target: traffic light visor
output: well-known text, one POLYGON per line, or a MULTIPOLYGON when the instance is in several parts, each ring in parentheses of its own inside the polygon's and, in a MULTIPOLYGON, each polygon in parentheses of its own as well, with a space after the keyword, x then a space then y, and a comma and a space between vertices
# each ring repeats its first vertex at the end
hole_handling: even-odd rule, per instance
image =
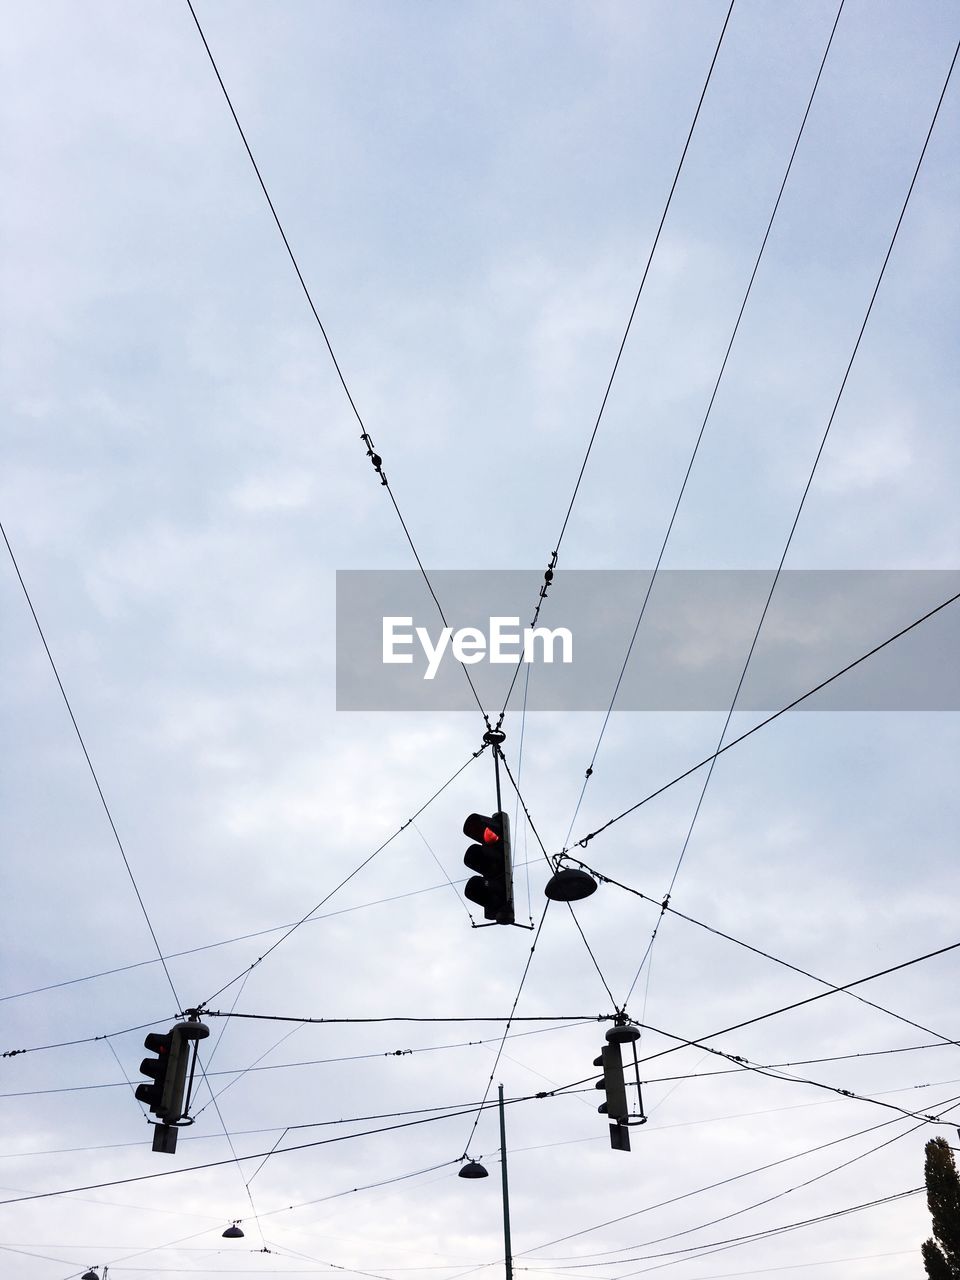
POLYGON ((499 821, 493 817, 472 813, 467 818, 463 826, 463 832, 468 838, 481 845, 497 844, 502 842, 502 834, 499 821))

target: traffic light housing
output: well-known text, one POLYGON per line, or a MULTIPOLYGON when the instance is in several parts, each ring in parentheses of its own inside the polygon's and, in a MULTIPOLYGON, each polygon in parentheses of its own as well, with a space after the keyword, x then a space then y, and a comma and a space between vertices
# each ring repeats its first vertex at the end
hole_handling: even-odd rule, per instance
POLYGON ((629 1115, 623 1066, 619 1043, 608 1043, 602 1047, 600 1057, 594 1060, 594 1065, 603 1067, 603 1078, 597 1081, 595 1087, 606 1093, 606 1100, 598 1108, 599 1113, 607 1115, 612 1120, 625 1120, 629 1115))
POLYGON ((140 1083, 135 1092, 135 1097, 147 1106, 152 1113, 164 1119, 164 1095, 167 1091, 167 1081, 171 1074, 171 1068, 174 1064, 171 1051, 174 1039, 173 1031, 165 1033, 150 1032, 145 1038, 144 1047, 156 1057, 145 1057, 140 1064, 140 1073, 150 1077, 153 1083, 140 1083))
POLYGON ((512 864, 509 817, 504 811, 488 816, 471 813, 463 824, 463 833, 475 842, 465 852, 464 864, 476 874, 468 880, 463 893, 468 899, 483 908, 485 920, 511 926, 515 921, 513 897, 512 864))
POLYGON ((153 1057, 145 1057, 140 1064, 140 1072, 151 1079, 152 1083, 141 1083, 135 1091, 136 1098, 147 1106, 163 1125, 175 1125, 183 1118, 185 1110, 184 1095, 192 1043, 209 1036, 209 1029, 202 1023, 195 1021, 177 1024, 166 1033, 151 1032, 145 1037, 144 1046, 153 1057))
POLYGON ((606 1093, 606 1099, 598 1108, 598 1112, 610 1118, 610 1141, 612 1149, 627 1151, 631 1150, 628 1123, 629 1113, 621 1052, 619 1043, 608 1043, 602 1047, 600 1056, 594 1060, 594 1065, 603 1068, 603 1076, 594 1086, 606 1093))

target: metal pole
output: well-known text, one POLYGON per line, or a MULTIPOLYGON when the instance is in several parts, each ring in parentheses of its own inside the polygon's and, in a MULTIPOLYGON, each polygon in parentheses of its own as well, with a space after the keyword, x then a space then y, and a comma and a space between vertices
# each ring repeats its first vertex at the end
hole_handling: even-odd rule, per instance
POLYGON ((505 1272, 506 1280, 513 1280, 513 1265, 510 1230, 509 1203, 504 1111, 504 1101, 503 1086, 501 1083, 498 1090, 501 1149, 502 1187, 503 1205, 505 1264, 505 1272))

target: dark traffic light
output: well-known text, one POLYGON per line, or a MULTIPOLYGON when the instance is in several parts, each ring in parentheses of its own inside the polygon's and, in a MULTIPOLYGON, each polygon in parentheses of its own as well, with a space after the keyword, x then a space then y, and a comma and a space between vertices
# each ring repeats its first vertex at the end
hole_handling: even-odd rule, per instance
POLYGON ((600 1057, 594 1060, 594 1065, 603 1067, 603 1078, 596 1082, 595 1088, 606 1092, 606 1101, 597 1108, 599 1112, 606 1115, 612 1120, 626 1119, 629 1113, 620 1047, 616 1042, 602 1046, 600 1057))
POLYGON ((194 1043, 209 1036, 209 1029, 198 1020, 178 1024, 165 1033, 150 1032, 145 1038, 144 1046, 154 1057, 145 1057, 140 1064, 140 1072, 151 1078, 152 1083, 141 1083, 135 1091, 135 1096, 165 1125, 175 1125, 184 1117, 189 1100, 185 1103, 184 1096, 191 1051, 194 1043))
POLYGON ((509 817, 503 812, 498 812, 489 817, 474 813, 470 814, 463 825, 463 833, 475 842, 468 848, 464 857, 464 864, 476 874, 468 880, 464 892, 467 899, 484 908, 484 919, 501 924, 514 924, 514 911, 509 817))
POLYGON ((171 1052, 174 1037, 172 1031, 164 1034, 152 1032, 145 1037, 144 1046, 148 1051, 157 1056, 144 1058, 140 1066, 140 1073, 152 1078, 153 1084, 141 1083, 135 1091, 136 1098, 147 1106, 155 1115, 162 1116, 164 1092, 172 1063, 171 1052))

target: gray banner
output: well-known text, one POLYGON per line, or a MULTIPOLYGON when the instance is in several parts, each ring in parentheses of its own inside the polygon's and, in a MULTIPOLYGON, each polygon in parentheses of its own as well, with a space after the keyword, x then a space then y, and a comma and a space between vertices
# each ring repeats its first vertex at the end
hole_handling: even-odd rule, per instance
MULTIPOLYGON (((519 662, 520 670, 511 704, 519 707, 528 673, 528 710, 604 711, 608 707, 632 637, 637 632, 616 700, 619 711, 729 710, 774 577, 774 571, 660 571, 651 589, 639 630, 636 624, 653 576, 650 571, 563 571, 551 586, 536 633, 527 628, 543 577, 539 571, 435 571, 429 576, 446 615, 446 628, 418 571, 338 571, 337 576, 337 710, 463 711, 477 707, 460 663, 466 665, 485 710, 498 712, 519 662)), ((960 571, 784 571, 779 579, 737 700, 737 709, 768 712, 784 706, 960 591, 960 571)), ((955 602, 802 704, 808 710, 960 710, 960 602, 955 602)))

